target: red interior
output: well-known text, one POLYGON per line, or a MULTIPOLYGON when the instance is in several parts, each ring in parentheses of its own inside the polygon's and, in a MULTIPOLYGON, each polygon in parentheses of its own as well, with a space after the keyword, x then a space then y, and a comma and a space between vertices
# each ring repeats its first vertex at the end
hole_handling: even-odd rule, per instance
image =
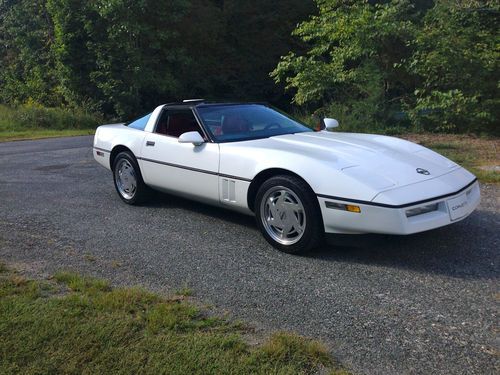
POLYGON ((159 122, 156 129, 156 133, 167 135, 174 137, 179 137, 181 134, 192 131, 199 131, 199 127, 195 119, 191 114, 185 113, 175 113, 169 115, 167 119, 163 120, 163 119, 159 122))
POLYGON ((232 114, 225 116, 222 125, 222 134, 233 134, 243 132, 249 132, 249 124, 241 115, 237 114, 232 114))

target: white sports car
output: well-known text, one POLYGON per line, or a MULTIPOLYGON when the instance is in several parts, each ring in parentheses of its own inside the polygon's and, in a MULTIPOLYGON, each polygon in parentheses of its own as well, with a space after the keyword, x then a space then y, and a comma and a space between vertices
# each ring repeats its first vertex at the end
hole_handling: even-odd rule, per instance
POLYGON ((150 188, 254 215, 265 239, 278 249, 290 253, 303 252, 320 245, 325 233, 368 233, 409 234, 428 230, 456 222, 468 216, 480 203, 480 190, 476 177, 455 163, 432 151, 414 143, 388 136, 331 132, 326 129, 339 125, 335 119, 323 119, 321 131, 315 131, 269 105, 258 103, 208 103, 201 100, 190 100, 159 106, 151 113, 132 122, 100 126, 95 133, 93 156, 99 163, 113 172, 114 184, 121 199, 127 204, 137 204, 145 199, 150 188))

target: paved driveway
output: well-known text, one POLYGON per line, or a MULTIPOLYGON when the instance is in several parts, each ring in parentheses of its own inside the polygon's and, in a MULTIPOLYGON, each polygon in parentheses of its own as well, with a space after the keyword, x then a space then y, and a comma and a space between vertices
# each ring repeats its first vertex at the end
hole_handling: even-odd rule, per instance
POLYGON ((111 174, 92 160, 91 137, 70 138, 4 143, 0 145, 0 258, 15 264, 29 272, 43 275, 65 268, 108 278, 119 284, 140 284, 158 291, 167 291, 189 285, 198 298, 264 329, 286 329, 322 339, 332 348, 333 354, 356 373, 367 374, 445 373, 492 374, 499 370, 498 350, 499 254, 499 205, 500 189, 495 185, 482 186, 483 202, 479 210, 466 220, 449 227, 408 237, 366 236, 349 239, 339 238, 335 246, 328 246, 304 257, 291 256, 274 251, 261 237, 254 223, 253 218, 163 195, 156 201, 142 207, 130 207, 120 202, 113 188, 111 174))

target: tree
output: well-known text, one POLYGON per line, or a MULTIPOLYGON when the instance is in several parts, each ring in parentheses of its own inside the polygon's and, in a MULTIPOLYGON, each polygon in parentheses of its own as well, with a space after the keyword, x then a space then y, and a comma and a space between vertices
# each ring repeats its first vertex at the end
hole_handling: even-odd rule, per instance
POLYGON ((167 2, 121 0, 85 2, 74 0, 48 0, 48 5, 55 27, 55 39, 54 47, 58 63, 57 68, 65 99, 74 104, 85 102, 89 102, 102 111, 124 117, 138 113, 153 103, 158 104, 158 98, 173 98, 180 85, 175 73, 176 67, 185 63, 185 54, 179 40, 179 23, 189 4, 186 0, 175 0, 167 2))
POLYGON ((499 133, 500 98, 498 92, 500 73, 500 38, 498 34, 500 17, 500 8, 497 1, 439 0, 434 7, 426 14, 423 25, 413 43, 414 52, 408 63, 408 69, 417 76, 418 82, 414 100, 410 109, 410 113, 415 124, 426 130, 499 133))
POLYGON ((47 105, 57 105, 60 101, 60 97, 57 92, 57 81, 54 75, 54 67, 55 61, 50 46, 53 40, 53 29, 51 21, 46 9, 44 0, 5 0, 0 2, 0 101, 13 104, 26 102, 30 100, 47 105))
POLYGON ((497 0, 447 0, 425 1, 390 0, 384 1, 316 0, 320 13, 300 25, 293 33, 310 46, 305 54, 290 53, 284 56, 272 74, 276 82, 285 83, 287 88, 294 92, 294 102, 322 114, 328 113, 337 117, 349 128, 357 130, 375 130, 397 125, 433 131, 473 132, 500 133, 498 119, 500 110, 498 90, 499 84, 499 30, 500 10, 497 0))
POLYGON ((160 2, 152 0, 99 0, 91 1, 67 0, 0 0, 0 101, 12 103, 32 100, 45 105, 79 107, 105 113, 109 116, 126 118, 150 109, 158 104, 190 97, 204 97, 210 99, 232 99, 269 100, 285 105, 288 101, 280 87, 276 86, 268 74, 282 54, 297 46, 290 34, 296 23, 315 9, 311 0, 244 1, 228 0, 175 0, 160 2))
POLYGON ((398 110, 412 82, 411 78, 400 64, 411 54, 407 44, 413 37, 415 30, 413 20, 419 14, 409 1, 377 2, 346 0, 316 0, 319 10, 319 14, 300 24, 293 34, 309 45, 306 55, 299 55, 292 52, 282 58, 272 75, 277 83, 285 82, 287 89, 294 91, 293 101, 300 105, 306 105, 321 112, 329 112, 354 129, 365 129, 369 126, 386 121, 391 113, 398 110))

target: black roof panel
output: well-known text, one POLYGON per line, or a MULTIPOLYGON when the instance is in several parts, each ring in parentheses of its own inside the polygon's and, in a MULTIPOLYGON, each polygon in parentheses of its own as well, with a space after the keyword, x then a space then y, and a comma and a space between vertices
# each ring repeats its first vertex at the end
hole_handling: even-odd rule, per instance
POLYGON ((165 106, 185 107, 190 108, 197 107, 212 106, 225 105, 223 106, 236 105, 253 104, 268 105, 268 103, 264 102, 223 102, 209 101, 199 100, 193 101, 184 102, 176 102, 166 103, 165 106))

